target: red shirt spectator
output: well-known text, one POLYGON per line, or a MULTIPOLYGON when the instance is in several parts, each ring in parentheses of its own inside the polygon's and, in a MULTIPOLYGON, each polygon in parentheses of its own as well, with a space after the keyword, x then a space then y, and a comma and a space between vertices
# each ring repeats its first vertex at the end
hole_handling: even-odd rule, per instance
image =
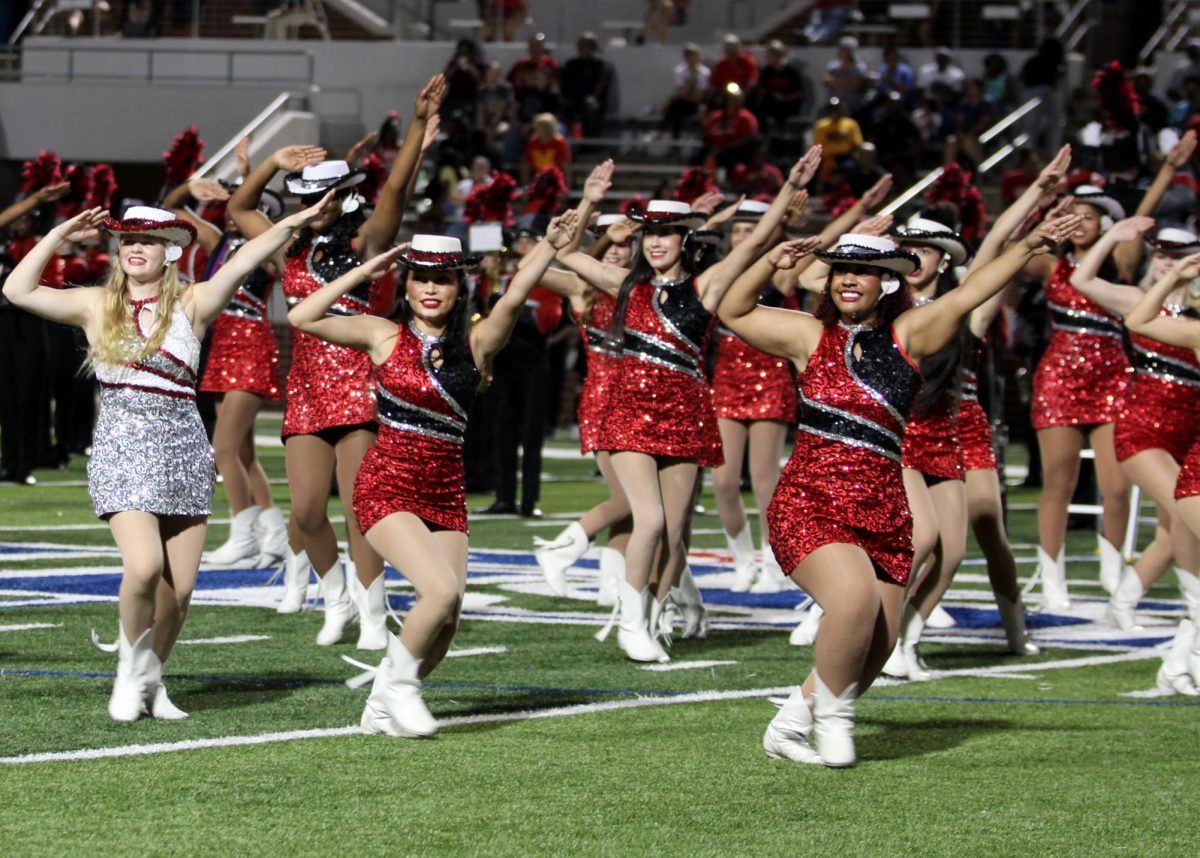
POLYGON ((724 45, 724 56, 713 67, 711 78, 711 86, 718 93, 723 92, 731 82, 736 84, 744 91, 748 90, 758 81, 759 71, 757 60, 749 52, 742 50, 740 40, 733 34, 725 36, 724 45))
POLYGON ((539 114, 534 121, 534 132, 527 141, 524 152, 523 180, 528 182, 539 172, 547 167, 558 167, 565 175, 569 175, 569 166, 571 159, 570 147, 563 135, 558 131, 556 118, 551 114, 539 114))
POLYGON ((545 51, 544 43, 545 39, 544 35, 539 34, 530 39, 528 44, 529 52, 527 56, 523 56, 514 63, 507 76, 507 80, 515 89, 524 84, 528 75, 534 70, 540 68, 544 69, 557 81, 560 72, 559 65, 555 59, 545 51))
POLYGON ((759 125, 754 115, 747 108, 741 107, 735 111, 728 113, 723 109, 712 111, 709 115, 704 127, 704 136, 709 145, 718 149, 723 149, 746 142, 758 133, 759 125))

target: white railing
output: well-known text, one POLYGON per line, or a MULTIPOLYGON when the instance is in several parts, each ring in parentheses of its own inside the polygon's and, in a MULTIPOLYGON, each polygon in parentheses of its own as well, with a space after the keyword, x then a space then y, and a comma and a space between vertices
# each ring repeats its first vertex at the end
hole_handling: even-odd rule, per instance
POLYGON ((263 110, 248 122, 199 167, 194 173, 194 177, 204 177, 215 171, 222 163, 233 154, 239 142, 245 137, 252 136, 286 108, 290 103, 298 100, 303 102, 305 97, 301 94, 285 91, 276 96, 263 110))

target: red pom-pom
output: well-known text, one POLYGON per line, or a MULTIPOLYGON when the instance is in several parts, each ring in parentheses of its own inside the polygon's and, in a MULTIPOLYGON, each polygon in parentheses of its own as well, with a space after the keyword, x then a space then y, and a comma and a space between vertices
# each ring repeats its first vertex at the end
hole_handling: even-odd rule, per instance
POLYGON ((21 195, 27 195, 48 186, 60 183, 62 179, 62 164, 60 158, 53 152, 43 150, 35 159, 25 162, 21 172, 22 183, 20 189, 21 195))
POLYGON ((173 187, 185 182, 195 171, 201 162, 204 149, 204 141, 199 138, 196 126, 191 126, 174 137, 170 149, 164 153, 164 161, 166 169, 164 184, 173 187))
POLYGON ((971 182, 972 174, 966 171, 958 163, 949 163, 943 169, 943 173, 924 194, 923 198, 931 203, 948 203, 954 206, 958 213, 960 225, 960 234, 969 241, 976 241, 981 238, 986 221, 986 213, 980 191, 971 182))
POLYGON ((1068 189, 1072 190, 1081 185, 1089 185, 1101 188, 1105 186, 1106 180, 1102 175, 1086 170, 1080 170, 1075 171, 1068 176, 1066 181, 1068 189))
POLYGON ((1137 126, 1140 109, 1140 101, 1131 81, 1119 61, 1114 60, 1099 70, 1091 81, 1091 86, 1095 89, 1100 106, 1106 112, 1105 123, 1118 126, 1132 130, 1137 126))
POLYGON ((356 192, 372 205, 377 203, 379 194, 388 179, 388 170, 385 162, 378 152, 371 152, 362 162, 360 166, 365 172, 365 179, 356 187, 356 192))
POLYGON ((92 196, 94 182, 92 169, 81 164, 76 163, 69 166, 65 171, 64 178, 71 186, 68 192, 58 203, 58 217, 64 219, 73 217, 85 208, 92 196))
POLYGON ((837 217, 853 205, 856 199, 848 182, 842 182, 829 190, 822 198, 823 205, 831 213, 831 217, 837 217))
POLYGON ((107 164, 97 164, 91 171, 92 186, 90 195, 85 205, 86 208, 99 207, 103 209, 111 209, 113 197, 117 188, 113 168, 107 164))
POLYGON ((512 220, 511 201, 515 193, 517 184, 514 178, 509 174, 495 170, 489 181, 475 185, 465 201, 464 210, 464 219, 467 223, 484 222, 496 222, 507 223, 512 220))
POLYGON ((621 213, 627 217, 634 214, 637 214, 645 210, 647 204, 646 200, 636 193, 633 197, 623 202, 620 209, 621 213))
POLYGON ((562 171, 555 165, 543 169, 537 174, 532 183, 525 191, 525 214, 533 214, 543 213, 549 216, 557 214, 568 191, 562 171))
POLYGON ((702 195, 712 192, 720 192, 710 172, 702 167, 690 167, 682 173, 672 193, 674 199, 690 204, 702 195))

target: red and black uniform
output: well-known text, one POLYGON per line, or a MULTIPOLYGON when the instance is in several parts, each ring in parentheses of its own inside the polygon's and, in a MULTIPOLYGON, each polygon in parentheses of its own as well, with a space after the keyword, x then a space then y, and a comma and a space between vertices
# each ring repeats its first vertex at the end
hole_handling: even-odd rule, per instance
MULTIPOLYGON (((331 344, 293 328, 291 363, 287 379, 285 415, 281 435, 285 439, 293 435, 312 434, 358 428, 374 428, 375 407, 371 360, 364 352, 331 344)), ((352 232, 336 229, 327 235, 305 238, 306 230, 288 251, 282 286, 289 304, 295 304, 358 265, 360 260, 352 245, 352 232)), ((377 289, 369 282, 360 285, 337 301, 329 311, 331 315, 351 316, 371 312, 377 302, 377 289)))
POLYGON ((840 324, 827 328, 799 378, 799 416, 795 446, 767 512, 772 549, 782 568, 789 572, 815 550, 827 544, 846 543, 860 546, 871 557, 880 578, 904 585, 910 575, 912 559, 912 521, 901 474, 901 452, 907 416, 920 385, 920 373, 896 340, 893 329, 840 324))
POLYGON ((608 337, 608 331, 615 305, 615 298, 599 290, 594 290, 592 307, 586 320, 579 319, 581 336, 586 348, 587 367, 578 405, 577 417, 579 428, 581 452, 592 453, 600 449, 597 445, 601 425, 608 407, 612 384, 619 370, 619 357, 613 350, 608 337))
POLYGON ((664 283, 641 283, 633 286, 626 309, 622 351, 609 402, 597 440, 598 449, 610 451, 630 451, 699 462, 700 466, 715 467, 723 462, 712 391, 704 375, 704 352, 716 317, 704 308, 696 290, 695 277, 690 276, 664 283))
POLYGON ((364 533, 385 517, 396 512, 409 512, 436 528, 467 532, 466 497, 463 449, 468 410, 481 378, 466 345, 447 354, 437 337, 426 337, 411 325, 399 325, 395 346, 385 362, 375 368, 379 437, 364 457, 355 481, 353 504, 359 527, 364 533))
MULTIPOLYGON (((718 327, 717 355, 713 377, 713 393, 718 418, 739 421, 771 420, 789 422, 795 419, 797 407, 796 382, 790 362, 755 349, 725 328, 718 327)), ((759 299, 760 305, 798 309, 798 303, 793 296, 785 296, 772 287, 768 287, 759 299)))
MULTIPOLYGON (((231 391, 245 391, 273 400, 280 396, 279 351, 267 314, 269 296, 276 280, 260 267, 251 273, 238 289, 230 303, 212 324, 211 344, 199 390, 206 393, 225 393, 231 391)), ((229 257, 226 253, 217 253, 222 262, 229 257)))
POLYGON ((998 471, 990 421, 978 399, 978 369, 988 346, 984 341, 972 335, 970 349, 966 356, 961 376, 962 393, 959 414, 959 439, 962 450, 963 464, 966 471, 977 470, 998 471))
MULTIPOLYGON (((1177 461, 1183 463, 1191 447, 1200 435, 1200 365, 1191 349, 1172 346, 1132 333, 1134 373, 1114 428, 1114 443, 1118 460, 1123 461, 1147 449, 1164 449, 1177 461)), ((1163 314, 1171 315, 1164 307, 1163 314)))
POLYGON ((1092 426, 1115 422, 1131 371, 1123 345, 1124 327, 1120 319, 1073 288, 1069 282, 1075 264, 1065 257, 1058 264, 1044 288, 1051 319, 1052 336, 1033 376, 1033 401, 1031 407, 1031 422, 1035 430, 1059 426, 1092 426))

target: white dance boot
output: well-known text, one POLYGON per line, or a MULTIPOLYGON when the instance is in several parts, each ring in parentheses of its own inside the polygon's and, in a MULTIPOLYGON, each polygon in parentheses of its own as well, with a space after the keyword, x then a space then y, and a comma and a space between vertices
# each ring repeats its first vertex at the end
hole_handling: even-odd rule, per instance
POLYGON ((148 667, 148 656, 153 656, 151 645, 153 628, 147 628, 132 645, 126 637, 123 625, 119 624, 117 644, 118 664, 113 688, 108 706, 108 713, 113 720, 123 722, 134 722, 143 714, 148 667))
POLYGON ((325 605, 323 626, 316 638, 316 645, 327 646, 339 643, 347 626, 355 617, 357 613, 346 583, 346 576, 340 564, 336 562, 324 575, 317 578, 325 605))
POLYGON ((1115 593, 1122 579, 1125 568, 1124 559, 1119 548, 1110 543, 1103 535, 1097 533, 1097 538, 1099 554, 1099 582, 1105 591, 1111 595, 1115 593))
POLYGON ((933 610, 930 615, 926 620, 926 626, 935 629, 947 629, 956 627, 956 621, 952 615, 939 603, 933 610))
POLYGON ((649 631, 647 598, 653 599, 648 588, 639 594, 626 580, 619 583, 619 597, 618 644, 630 660, 641 662, 670 662, 669 657, 649 631))
POLYGON ((1111 592, 1111 597, 1107 610, 1108 617, 1114 626, 1123 631, 1133 631, 1141 628, 1136 621, 1135 610, 1146 590, 1133 567, 1125 567, 1118 584, 1111 592))
POLYGON ((283 579, 284 591, 282 598, 276 609, 277 613, 288 614, 301 612, 307 600, 308 588, 312 573, 311 565, 305 550, 295 555, 288 546, 285 553, 283 579))
POLYGON ((1188 659, 1188 669, 1194 685, 1200 688, 1200 579, 1195 575, 1176 566, 1175 570, 1181 591, 1183 595, 1187 606, 1188 616, 1193 628, 1192 647, 1188 659))
POLYGON ((684 627, 681 639, 706 638, 708 631, 708 618, 702 595, 696 583, 689 565, 684 566, 679 585, 671 589, 671 598, 678 607, 683 617, 684 627))
POLYGON ((813 714, 817 751, 823 764, 830 767, 849 767, 856 763, 856 754, 853 737, 855 703, 857 695, 858 682, 852 682, 839 694, 834 694, 814 671, 814 705, 813 714))
POLYGON ((163 680, 164 664, 151 649, 146 657, 146 672, 143 684, 143 709, 158 720, 183 720, 189 718, 188 714, 173 704, 167 694, 163 680))
POLYGON ((439 726, 422 699, 420 692, 422 685, 419 675, 420 661, 414 658, 395 635, 389 635, 386 655, 378 667, 360 723, 363 731, 405 738, 425 738, 435 736, 439 726))
POLYGON ((255 530, 255 526, 261 511, 259 506, 251 506, 233 516, 230 525, 230 531, 226 542, 212 551, 204 553, 204 561, 209 564, 228 565, 256 559, 259 555, 259 545, 255 530))
POLYGON ((813 600, 807 610, 803 619, 790 634, 789 643, 794 646, 808 646, 814 644, 824 612, 820 605, 813 600))
POLYGON ((569 591, 565 573, 587 552, 589 544, 588 536, 578 522, 573 522, 553 540, 546 540, 535 537, 535 557, 548 584, 554 593, 565 597, 569 591))
POLYGON ((925 626, 925 621, 918 609, 910 603, 905 605, 900 640, 901 652, 905 662, 907 676, 910 681, 927 681, 933 676, 920 658, 917 648, 925 626))
POLYGON ((1000 621, 1005 634, 1010 652, 1017 655, 1028 656, 1040 654, 1040 649, 1030 641, 1026 627, 1025 609, 1019 594, 1016 602, 999 593, 994 593, 997 605, 1000 621))
POLYGON ((1060 548, 1057 557, 1053 558, 1039 546, 1037 552, 1042 589, 1043 604, 1041 609, 1045 612, 1065 611, 1070 608, 1070 604, 1066 578, 1064 548, 1060 548))
POLYGON ((735 535, 731 535, 726 531, 724 535, 733 561, 735 576, 731 591, 736 592, 749 592, 754 584, 759 572, 755 561, 753 537, 750 524, 748 519, 742 529, 735 535))
POLYGON ((604 607, 611 607, 617 604, 619 582, 625 580, 625 560, 623 555, 615 549, 603 547, 598 549, 599 557, 599 566, 597 600, 598 605, 604 607))
POLYGON ((357 650, 377 651, 386 649, 390 635, 387 625, 387 611, 386 592, 383 572, 368 587, 364 588, 358 578, 355 565, 350 560, 345 563, 347 586, 359 616, 360 630, 356 646, 357 650))
POLYGON ((819 764, 823 762, 819 754, 808 744, 814 725, 812 701, 804 697, 803 688, 798 688, 786 701, 769 724, 763 736, 763 748, 768 756, 775 759, 786 759, 800 763, 819 764))
POLYGON ((649 616, 648 625, 651 638, 661 639, 661 645, 665 648, 671 647, 678 607, 670 594, 661 602, 652 594, 648 604, 649 616))
POLYGON ((1180 621, 1174 638, 1157 674, 1156 683, 1158 689, 1170 693, 1191 696, 1200 696, 1200 691, 1189 670, 1189 661, 1196 636, 1196 629, 1190 618, 1185 618, 1180 621))
POLYGON ((273 568, 284 562, 289 555, 287 530, 282 513, 276 506, 261 510, 256 523, 256 533, 259 554, 258 565, 262 568, 273 568))
POLYGON ((757 579, 751 588, 751 592, 758 594, 783 592, 789 588, 789 581, 777 561, 769 544, 765 541, 762 550, 762 567, 757 579))

